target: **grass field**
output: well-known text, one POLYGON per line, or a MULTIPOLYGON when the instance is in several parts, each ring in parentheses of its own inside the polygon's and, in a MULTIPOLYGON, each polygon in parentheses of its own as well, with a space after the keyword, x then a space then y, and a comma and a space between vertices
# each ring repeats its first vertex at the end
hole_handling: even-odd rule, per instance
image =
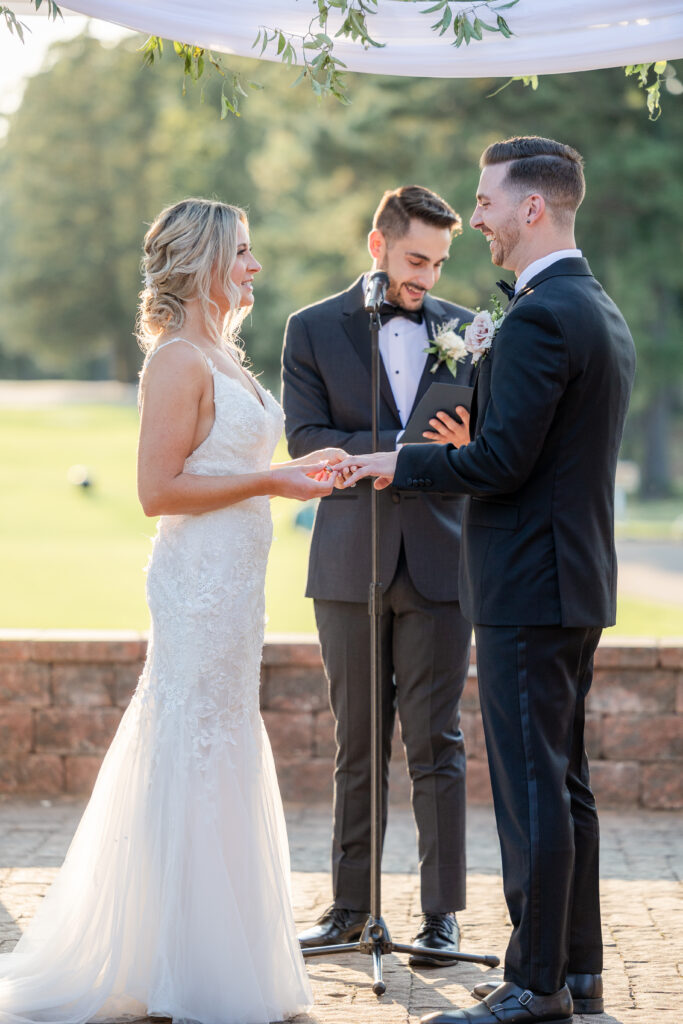
MULTIPOLYGON (((148 617, 144 596, 144 572, 156 524, 143 515, 137 503, 135 485, 136 409, 126 406, 76 405, 23 410, 0 409, 0 562, 3 584, 0 588, 0 627, 147 629, 148 617), (67 473, 73 465, 87 466, 93 485, 85 490, 68 482, 67 473)), ((293 524, 300 504, 277 499, 272 504, 275 533, 267 580, 268 631, 275 632, 312 632, 315 628, 311 602, 303 598, 310 535, 293 524)), ((648 636, 681 635, 681 608, 623 598, 614 634, 648 636)))

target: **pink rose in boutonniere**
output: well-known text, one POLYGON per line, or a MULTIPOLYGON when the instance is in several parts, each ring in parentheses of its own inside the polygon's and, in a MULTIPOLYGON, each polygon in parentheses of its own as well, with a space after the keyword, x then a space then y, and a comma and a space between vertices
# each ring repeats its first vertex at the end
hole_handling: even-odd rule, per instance
POLYGON ((493 340, 505 317, 505 314, 498 299, 494 296, 492 300, 492 310, 478 310, 471 323, 467 325, 464 338, 466 350, 471 356, 474 365, 481 359, 485 358, 492 345, 493 340))
POLYGON ((435 373, 441 363, 445 363, 453 376, 457 375, 457 363, 466 357, 468 353, 465 342, 457 330, 460 321, 456 318, 445 322, 438 326, 435 331, 435 335, 431 345, 424 351, 436 355, 436 361, 429 372, 435 373))

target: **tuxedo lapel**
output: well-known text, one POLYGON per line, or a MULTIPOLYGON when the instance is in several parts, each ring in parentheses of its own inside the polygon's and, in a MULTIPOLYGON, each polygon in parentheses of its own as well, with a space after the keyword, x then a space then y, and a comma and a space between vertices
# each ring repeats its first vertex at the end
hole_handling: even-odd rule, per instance
MULTIPOLYGON (((538 273, 522 288, 512 297, 505 310, 506 316, 513 310, 518 301, 528 295, 532 294, 537 286, 549 278, 561 276, 593 276, 588 263, 585 259, 577 257, 569 257, 557 261, 538 273)), ((490 396, 490 383, 491 361, 494 356, 493 347, 490 353, 479 360, 476 373, 472 403, 470 414, 470 434, 474 437, 477 421, 480 411, 484 411, 490 396)))
POLYGON ((514 295, 504 312, 509 312, 521 298, 532 293, 536 287, 544 281, 554 277, 565 276, 593 276, 587 261, 581 257, 568 257, 556 261, 530 279, 528 283, 514 295))
POLYGON ((470 440, 474 439, 478 415, 478 384, 479 374, 477 373, 475 380, 470 411, 470 419, 469 424, 470 440))
MULTIPOLYGON (((423 309, 429 344, 433 343, 438 327, 449 318, 437 301, 428 295, 424 298, 423 309)), ((429 385, 440 378, 439 371, 431 372, 437 361, 436 354, 428 353, 419 382, 410 415, 427 390, 429 385)), ((450 379, 450 371, 448 373, 450 379)))
MULTIPOLYGON (((371 341, 369 327, 369 317, 363 305, 362 277, 345 293, 342 322, 345 331, 351 343, 367 372, 369 382, 372 378, 371 341)), ((380 394, 400 428, 401 423, 395 401, 383 362, 380 356, 380 394)))

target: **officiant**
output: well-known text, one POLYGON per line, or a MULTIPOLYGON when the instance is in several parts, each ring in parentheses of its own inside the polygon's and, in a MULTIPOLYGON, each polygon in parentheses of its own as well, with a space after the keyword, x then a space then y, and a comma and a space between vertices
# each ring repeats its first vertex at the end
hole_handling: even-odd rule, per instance
MULTIPOLYGON (((386 825, 389 764, 396 711, 410 774, 412 803, 418 832, 422 921, 414 943, 425 947, 458 951, 459 937, 456 912, 465 907, 465 749, 458 706, 468 671, 471 627, 461 614, 458 596, 458 563, 463 500, 457 496, 405 493, 388 489, 379 495, 380 555, 383 608, 381 621, 383 730, 382 735, 383 830, 386 825)), ((332 854, 333 903, 313 927, 298 937, 304 948, 357 940, 370 909, 370 742, 370 620, 367 600, 371 573, 370 484, 351 490, 337 490, 320 502, 313 533, 306 594, 313 600, 336 728, 332 854)), ((373 269, 385 270, 389 279, 379 338, 381 358, 380 450, 396 449, 412 410, 433 381, 471 385, 474 371, 469 356, 449 367, 444 357, 474 316, 470 310, 432 296, 462 219, 439 195, 415 185, 384 192, 367 239, 373 269)), ((362 276, 347 290, 293 313, 287 323, 283 355, 283 402, 289 451, 294 458, 331 445, 356 455, 371 449, 371 347, 362 276)), ((455 422, 444 410, 431 420, 423 439, 438 443, 451 442, 455 422)), ((445 966, 454 961, 413 953, 413 965, 445 966)))

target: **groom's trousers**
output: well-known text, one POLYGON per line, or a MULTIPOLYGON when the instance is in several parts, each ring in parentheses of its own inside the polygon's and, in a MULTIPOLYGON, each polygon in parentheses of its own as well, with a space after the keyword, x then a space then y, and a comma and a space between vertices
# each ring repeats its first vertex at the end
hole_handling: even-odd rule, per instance
POLYGON ((599 840, 598 821, 584 745, 585 699, 592 681, 593 657, 602 630, 598 628, 475 626, 480 700, 502 857, 504 889, 513 929, 505 960, 505 979, 539 993, 554 993, 564 984, 566 973, 593 974, 602 971, 602 947, 598 879, 599 840))
MULTIPOLYGON (((465 905, 465 747, 460 725, 459 703, 468 671, 471 627, 462 616, 458 602, 429 602, 414 588, 402 552, 395 576, 384 595, 381 622, 382 678, 382 747, 383 837, 386 824, 389 766, 396 710, 398 714, 411 780, 411 796, 418 834, 422 912, 443 913, 462 909, 465 905)), ((335 906, 362 911, 370 910, 371 763, 370 752, 371 735, 370 620, 367 603, 315 600, 315 612, 336 726, 337 748, 334 783, 334 824, 332 854, 333 893, 335 906)))

